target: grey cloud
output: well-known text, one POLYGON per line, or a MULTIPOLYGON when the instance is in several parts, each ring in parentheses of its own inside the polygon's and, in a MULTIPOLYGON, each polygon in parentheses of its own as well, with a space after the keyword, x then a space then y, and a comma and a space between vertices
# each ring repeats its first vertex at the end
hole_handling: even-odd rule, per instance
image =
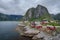
POLYGON ((24 15, 27 10, 32 7, 35 7, 39 4, 44 6, 48 8, 46 9, 48 9, 50 13, 54 13, 55 14, 59 12, 60 12, 60 1, 59 3, 60 0, 7 0, 9 1, 5 0, 0 0, 0 12, 2 12, 6 14, 13 14, 20 15, 24 15))

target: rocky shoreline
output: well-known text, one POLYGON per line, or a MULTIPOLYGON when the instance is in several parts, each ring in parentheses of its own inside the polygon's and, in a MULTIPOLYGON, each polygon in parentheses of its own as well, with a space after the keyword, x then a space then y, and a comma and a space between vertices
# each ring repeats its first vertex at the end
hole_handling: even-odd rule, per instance
POLYGON ((19 32, 20 36, 20 40, 58 40, 56 39, 60 40, 60 34, 57 34, 56 31, 52 31, 51 33, 50 30, 48 34, 46 31, 46 30, 41 29, 43 30, 39 30, 33 29, 31 27, 31 29, 27 26, 23 24, 24 25, 21 24, 15 29, 19 32), (28 29, 29 29, 29 30, 28 31, 28 29), (35 33, 35 31, 36 31, 36 32, 35 33))

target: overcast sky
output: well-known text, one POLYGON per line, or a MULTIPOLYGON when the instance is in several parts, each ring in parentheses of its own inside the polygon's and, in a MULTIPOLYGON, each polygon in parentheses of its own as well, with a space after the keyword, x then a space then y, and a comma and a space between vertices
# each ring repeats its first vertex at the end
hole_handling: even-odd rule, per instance
POLYGON ((0 0, 0 12, 2 13, 9 14, 10 16, 10 14, 23 15, 26 13, 27 9, 32 8, 30 7, 35 7, 39 4, 44 6, 48 9, 49 13, 54 14, 59 13, 60 11, 60 0, 0 0))

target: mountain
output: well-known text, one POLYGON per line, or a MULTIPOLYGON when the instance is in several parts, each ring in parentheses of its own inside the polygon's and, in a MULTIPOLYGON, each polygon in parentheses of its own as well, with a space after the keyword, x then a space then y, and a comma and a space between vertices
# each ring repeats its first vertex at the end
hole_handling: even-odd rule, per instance
POLYGON ((60 13, 55 14, 57 15, 51 14, 51 17, 55 20, 60 20, 60 13))
POLYGON ((27 10, 27 11, 24 17, 24 20, 30 20, 39 19, 43 20, 41 19, 51 19, 51 17, 46 7, 45 7, 41 5, 37 5, 37 7, 35 9, 34 7, 27 10))
POLYGON ((0 14, 0 21, 18 21, 24 16, 20 15, 9 15, 1 13, 0 14))

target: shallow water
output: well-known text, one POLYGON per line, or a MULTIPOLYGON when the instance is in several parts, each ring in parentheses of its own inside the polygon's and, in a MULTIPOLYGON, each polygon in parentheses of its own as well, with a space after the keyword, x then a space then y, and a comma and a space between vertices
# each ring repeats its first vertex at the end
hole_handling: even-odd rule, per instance
POLYGON ((16 28, 19 22, 13 21, 0 21, 0 40, 18 40, 19 36, 18 31, 17 33, 16 28))

